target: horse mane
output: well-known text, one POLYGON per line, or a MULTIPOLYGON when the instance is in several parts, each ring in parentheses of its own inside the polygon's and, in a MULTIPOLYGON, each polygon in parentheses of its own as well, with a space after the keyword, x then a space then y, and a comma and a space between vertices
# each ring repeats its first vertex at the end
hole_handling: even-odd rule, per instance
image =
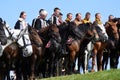
POLYGON ((30 34, 29 35, 31 42, 38 46, 39 47, 41 47, 43 44, 42 40, 41 39, 41 38, 37 32, 33 27, 29 26, 28 27, 28 31, 30 34))
POLYGON ((5 23, 1 22, 0 23, 0 41, 2 45, 8 44, 7 43, 7 36, 6 36, 4 28, 3 28, 6 23, 4 22, 5 23))
POLYGON ((91 24, 89 23, 85 23, 81 24, 76 27, 80 28, 78 29, 85 34, 88 30, 91 30, 91 24))

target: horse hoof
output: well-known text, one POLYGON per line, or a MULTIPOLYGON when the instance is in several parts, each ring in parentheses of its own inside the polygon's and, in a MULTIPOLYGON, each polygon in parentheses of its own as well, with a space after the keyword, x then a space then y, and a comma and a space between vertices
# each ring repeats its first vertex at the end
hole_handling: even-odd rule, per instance
POLYGON ((95 70, 91 70, 91 72, 95 72, 95 70))
POLYGON ((88 72, 88 70, 84 71, 84 74, 87 74, 88 72))

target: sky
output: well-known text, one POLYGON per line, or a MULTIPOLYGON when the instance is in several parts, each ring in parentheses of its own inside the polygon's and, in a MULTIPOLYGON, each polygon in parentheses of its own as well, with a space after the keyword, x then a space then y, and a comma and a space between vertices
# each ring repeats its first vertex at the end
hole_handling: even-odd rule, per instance
POLYGON ((37 17, 38 13, 41 8, 45 9, 48 13, 47 19, 49 19, 53 12, 53 10, 55 7, 59 7, 60 8, 62 13, 63 13, 63 20, 65 20, 66 16, 67 13, 71 12, 73 15, 73 19, 75 18, 75 14, 77 13, 81 13, 82 14, 82 18, 84 18, 86 12, 90 12, 91 14, 91 21, 94 21, 94 17, 95 13, 101 13, 102 17, 102 19, 101 19, 103 23, 107 21, 108 20, 108 16, 111 14, 115 16, 116 17, 120 17, 119 14, 120 16, 120 11, 119 0, 1 0, 0 3, 0 17, 4 19, 2 20, 5 20, 10 27, 13 28, 15 24, 19 17, 21 11, 25 11, 27 13, 27 17, 26 21, 30 24, 32 23, 33 18, 37 17))

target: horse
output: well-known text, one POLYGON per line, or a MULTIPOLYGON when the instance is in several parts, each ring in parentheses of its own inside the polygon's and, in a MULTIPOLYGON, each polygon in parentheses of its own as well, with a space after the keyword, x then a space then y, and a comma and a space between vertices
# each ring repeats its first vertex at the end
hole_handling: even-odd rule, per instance
MULTIPOLYGON (((92 59, 92 71, 91 69, 92 73, 94 70, 96 55, 97 57, 97 67, 98 71, 102 71, 103 70, 102 67, 102 58, 104 50, 111 48, 113 48, 113 43, 110 42, 112 41, 108 39, 108 40, 104 42, 105 41, 98 41, 95 43, 94 44, 93 51, 92 49, 93 54, 92 59)), ((109 25, 111 26, 106 27, 106 30, 108 35, 109 35, 109 33, 113 40, 114 39, 116 41, 118 41, 119 37, 118 34, 118 30, 115 22, 113 22, 109 25), (111 32, 108 32, 109 31, 111 32)), ((111 49, 111 51, 112 51, 112 50, 111 49)))
MULTIPOLYGON (((74 40, 70 43, 72 44, 68 44, 67 47, 68 53, 69 51, 68 55, 69 59, 68 57, 69 61, 68 59, 69 62, 68 63, 67 61, 68 65, 67 64, 68 68, 66 68, 66 73, 69 74, 70 74, 74 73, 75 61, 77 57, 79 58, 78 65, 79 66, 80 66, 79 61, 80 61, 80 57, 85 54, 82 54, 84 50, 87 45, 88 42, 92 39, 94 35, 93 28, 91 25, 92 24, 81 24, 78 26, 74 25, 76 24, 72 22, 69 24, 68 23, 69 31, 71 33, 69 33, 73 38, 74 40), (82 55, 80 55, 81 52, 82 55), (77 34, 77 38, 76 36, 77 34)), ((80 69, 81 68, 78 68, 78 72, 80 69)))
MULTIPOLYGON (((6 22, 1 19, 3 18, 0 18, 0 43, 1 41, 0 48, 1 48, 0 53, 1 54, 0 59, 0 64, 1 62, 0 67, 1 67, 0 70, 0 79, 3 80, 6 78, 6 75, 8 80, 9 78, 9 69, 10 65, 9 67, 10 62, 9 64, 9 58, 8 60, 9 56, 4 52, 6 51, 4 51, 7 47, 8 46, 13 43, 13 41, 12 34, 10 34, 7 26, 6 27, 6 22)), ((14 54, 11 55, 16 56, 14 54)))
MULTIPOLYGON (((17 78, 17 80, 21 80, 21 73, 22 71, 20 70, 24 69, 22 67, 23 62, 22 64, 23 59, 23 55, 22 52, 23 54, 22 50, 17 41, 17 39, 14 40, 14 38, 9 30, 6 26, 6 24, 4 24, 0 23, 2 29, 3 26, 4 30, 3 31, 7 32, 8 37, 5 38, 8 40, 10 40, 8 39, 12 40, 10 44, 5 47, 2 55, 0 58, 1 61, 0 61, 3 65, 1 66, 4 67, 0 69, 1 70, 2 70, 0 74, 1 74, 3 80, 4 80, 7 75, 7 79, 9 80, 10 78, 9 73, 11 69, 15 70, 17 78), (2 69, 6 70, 2 73, 3 70, 2 69)), ((42 44, 41 40, 39 36, 35 30, 30 27, 28 27, 28 31, 31 33, 29 33, 32 43, 33 49, 33 53, 30 58, 31 58, 30 61, 31 59, 30 72, 31 72, 30 77, 32 76, 33 78, 34 74, 34 66, 35 66, 34 62, 36 62, 36 55, 40 56, 41 54, 41 48, 40 48, 42 44)), ((23 76, 25 76, 24 73, 23 76)), ((6 35, 5 33, 4 36, 6 35)), ((27 77, 26 78, 27 80, 27 77)))
MULTIPOLYGON (((28 34, 30 38, 31 44, 33 49, 33 53, 29 56, 27 57, 23 57, 23 62, 24 66, 21 68, 23 69, 22 72, 27 74, 26 75, 25 77, 27 77, 28 74, 30 80, 34 80, 35 78, 35 76, 37 76, 36 70, 37 72, 38 68, 37 69, 38 65, 36 64, 42 64, 43 62, 43 60, 44 56, 43 58, 44 54, 42 50, 43 44, 43 43, 41 39, 36 31, 36 30, 29 26, 28 25, 28 30, 29 34, 28 34), (28 66, 29 64, 29 68, 28 66), (29 69, 26 69, 27 68, 29 69)), ((43 73, 42 71, 43 75, 46 75, 43 73)))
MULTIPOLYGON (((113 31, 110 31, 114 29, 110 29, 113 27, 117 29, 119 37, 120 37, 119 31, 120 19, 120 18, 115 18, 112 20, 113 22, 108 24, 107 27, 107 33, 108 33, 111 44, 111 45, 108 50, 109 51, 104 54, 103 55, 103 69, 107 69, 108 59, 110 56, 110 68, 117 68, 119 57, 119 42, 120 38, 119 40, 115 38, 113 34, 110 33, 113 31), (118 26, 117 27, 117 28, 113 26, 114 25, 118 26), (111 28, 111 26, 112 26, 112 27, 111 28)), ((114 33, 115 35, 115 32, 114 33)))
POLYGON ((61 46, 60 41, 61 43, 61 38, 59 32, 59 30, 57 26, 53 24, 50 24, 50 25, 44 28, 40 29, 40 31, 38 32, 40 36, 42 39, 43 43, 43 47, 45 55, 44 59, 45 57, 46 67, 48 66, 48 68, 46 68, 46 72, 47 76, 46 74, 47 78, 49 76, 54 76, 59 75, 58 67, 58 63, 60 54, 61 46))

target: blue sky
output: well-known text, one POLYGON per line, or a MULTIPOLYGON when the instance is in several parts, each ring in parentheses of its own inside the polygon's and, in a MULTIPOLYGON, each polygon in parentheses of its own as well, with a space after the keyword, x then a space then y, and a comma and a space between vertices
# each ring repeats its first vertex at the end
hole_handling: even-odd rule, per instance
POLYGON ((26 11, 27 15, 27 19, 26 19, 29 24, 31 24, 33 18, 34 18, 38 15, 38 11, 42 8, 47 10, 48 14, 47 20, 50 17, 53 12, 53 10, 55 7, 59 7, 60 8, 62 13, 63 13, 63 21, 66 17, 66 14, 70 12, 73 13, 73 19, 75 15, 75 14, 79 12, 80 14, 81 12, 83 19, 85 14, 85 13, 89 11, 91 14, 91 21, 95 20, 94 19, 94 14, 98 12, 102 14, 102 20, 103 22, 107 21, 108 17, 108 15, 112 14, 117 17, 119 17, 120 13, 120 11, 119 0, 1 0, 0 3, 0 17, 2 17, 10 26, 12 29, 14 26, 16 21, 18 20, 20 12, 22 11, 26 11))

